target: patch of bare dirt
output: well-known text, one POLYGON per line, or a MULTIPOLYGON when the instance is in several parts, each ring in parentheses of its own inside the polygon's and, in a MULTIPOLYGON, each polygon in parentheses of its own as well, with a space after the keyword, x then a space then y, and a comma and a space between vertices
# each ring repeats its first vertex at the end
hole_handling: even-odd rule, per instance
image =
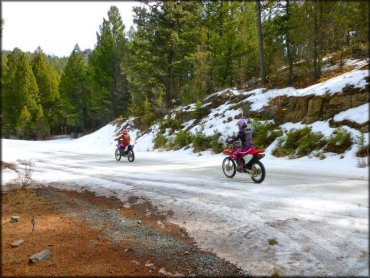
POLYGON ((117 199, 98 196, 90 192, 63 191, 50 187, 34 189, 13 189, 2 193, 2 263, 1 272, 2 276, 135 276, 171 276, 175 275, 184 276, 241 276, 246 275, 237 267, 212 253, 200 250, 184 229, 165 220, 171 212, 161 213, 148 201, 135 197, 130 197, 126 205, 117 199), (50 258, 34 264, 28 262, 30 256, 48 248, 52 254, 50 258), (25 242, 19 247, 11 247, 11 243, 22 238, 25 242), (14 215, 20 216, 19 222, 11 223, 10 218, 14 215), (35 221, 33 227, 32 220, 33 216, 35 221))
POLYGON ((1 169, 6 169, 6 168, 16 171, 16 167, 17 168, 15 164, 14 163, 10 163, 1 161, 1 169))

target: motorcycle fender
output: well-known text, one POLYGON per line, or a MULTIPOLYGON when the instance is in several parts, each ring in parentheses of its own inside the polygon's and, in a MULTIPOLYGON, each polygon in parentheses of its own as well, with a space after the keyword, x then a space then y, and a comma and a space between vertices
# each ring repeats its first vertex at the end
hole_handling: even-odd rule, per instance
POLYGON ((266 155, 263 153, 259 153, 254 155, 253 154, 252 159, 250 159, 248 163, 245 164, 245 168, 249 169, 253 164, 255 162, 263 158, 266 155))
POLYGON ((252 160, 253 157, 254 156, 249 154, 243 157, 246 165, 247 164, 252 160))
POLYGON ((262 159, 265 155, 264 153, 259 153, 255 155, 256 159, 258 160, 262 159))

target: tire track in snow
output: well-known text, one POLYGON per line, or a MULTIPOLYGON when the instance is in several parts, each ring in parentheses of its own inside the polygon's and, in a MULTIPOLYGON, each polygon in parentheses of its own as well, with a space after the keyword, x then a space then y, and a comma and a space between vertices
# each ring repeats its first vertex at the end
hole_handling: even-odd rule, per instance
POLYGON ((48 171, 66 172, 76 177, 80 184, 85 177, 115 184, 114 190, 119 190, 119 184, 131 185, 130 193, 147 197, 152 201, 163 205, 165 209, 172 209, 175 213, 174 221, 181 225, 183 220, 187 222, 185 226, 196 239, 203 248, 214 248, 217 253, 256 275, 271 275, 274 270, 278 270, 281 275, 354 275, 367 273, 367 258, 360 259, 356 256, 361 248, 358 244, 350 244, 355 235, 346 228, 339 228, 336 224, 320 221, 310 223, 310 218, 318 216, 323 219, 335 220, 346 219, 352 214, 344 215, 339 211, 329 209, 289 206, 285 199, 304 196, 307 200, 330 200, 330 193, 343 193, 332 186, 337 179, 333 177, 312 180, 307 176, 302 176, 296 180, 278 173, 269 173, 268 180, 262 185, 247 184, 246 179, 238 176, 232 180, 224 178, 220 179, 222 168, 212 169, 194 165, 183 167, 185 162, 176 164, 172 169, 166 171, 163 161, 147 160, 138 165, 107 160, 106 156, 96 157, 72 155, 63 155, 60 160, 48 161, 39 161, 40 166, 48 171), (279 219, 295 217, 300 220, 273 227, 267 223, 280 215, 279 219), (270 246, 265 242, 275 236, 279 245, 270 246), (325 189, 325 194, 321 195, 316 192, 325 189), (333 233, 337 228, 342 233, 333 233), (335 256, 344 258, 336 261, 335 256), (143 174, 142 168, 147 169, 143 174), (325 183, 331 186, 326 188, 325 183))

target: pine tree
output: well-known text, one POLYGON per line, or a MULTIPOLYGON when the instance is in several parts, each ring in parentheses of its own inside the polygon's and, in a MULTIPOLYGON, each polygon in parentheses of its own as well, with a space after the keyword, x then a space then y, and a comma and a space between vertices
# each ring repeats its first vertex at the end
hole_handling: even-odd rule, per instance
POLYGON ((44 138, 50 135, 50 129, 49 124, 47 119, 44 115, 43 110, 41 104, 38 106, 35 119, 31 126, 31 128, 37 139, 46 139, 44 138))
POLYGON ((39 101, 38 88, 36 80, 31 67, 30 62, 26 54, 22 52, 19 48, 15 48, 7 57, 7 63, 2 76, 2 108, 3 118, 2 131, 4 136, 16 135, 16 130, 15 128, 20 115, 25 106, 30 113, 32 120, 36 114, 37 108, 39 101))
POLYGON ((78 45, 76 45, 69 58, 60 82, 59 89, 62 103, 61 108, 64 119, 64 124, 67 132, 86 132, 86 123, 88 120, 88 114, 90 107, 90 95, 87 86, 87 67, 83 60, 82 53, 78 45))
POLYGON ((164 88, 165 92, 164 98, 167 108, 170 108, 174 99, 184 98, 183 94, 188 92, 191 87, 186 85, 194 81, 194 68, 192 63, 194 60, 194 53, 200 49, 197 48, 200 39, 201 27, 200 21, 201 17, 201 3, 197 2, 177 1, 155 1, 144 7, 139 7, 134 9, 136 15, 134 21, 137 26, 137 30, 132 39, 130 46, 130 58, 133 63, 130 63, 129 72, 129 78, 131 86, 133 99, 142 98, 142 92, 144 91, 151 104, 155 106, 155 95, 159 88, 164 88))
POLYGON ((18 138, 20 137, 21 138, 29 139, 32 133, 31 126, 32 119, 31 114, 28 109, 27 106, 23 106, 23 107, 17 119, 15 127, 18 138))
POLYGON ((59 97, 59 84, 58 75, 56 71, 49 62, 46 56, 43 52, 40 46, 35 52, 32 61, 32 69, 36 79, 38 85, 40 100, 44 114, 48 122, 50 123, 52 130, 56 132, 58 129, 58 115, 59 117, 58 105, 60 100, 59 97))
POLYGON ((100 104, 96 108, 99 114, 99 121, 104 124, 112 120, 121 114, 127 109, 129 102, 129 97, 126 67, 127 63, 126 58, 127 41, 124 35, 124 31, 125 27, 123 23, 117 7, 112 6, 108 12, 108 19, 104 18, 98 34, 97 32, 97 43, 96 47, 92 52, 89 59, 89 71, 92 76, 91 80, 92 84, 93 98, 100 104))

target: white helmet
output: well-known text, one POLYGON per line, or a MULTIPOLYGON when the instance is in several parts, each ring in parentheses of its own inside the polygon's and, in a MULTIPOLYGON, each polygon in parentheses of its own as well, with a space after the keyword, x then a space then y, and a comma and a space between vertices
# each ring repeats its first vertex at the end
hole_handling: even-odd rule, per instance
POLYGON ((247 127, 248 122, 246 121, 248 120, 246 120, 242 118, 242 119, 239 120, 236 125, 238 126, 239 130, 240 130, 247 127))

